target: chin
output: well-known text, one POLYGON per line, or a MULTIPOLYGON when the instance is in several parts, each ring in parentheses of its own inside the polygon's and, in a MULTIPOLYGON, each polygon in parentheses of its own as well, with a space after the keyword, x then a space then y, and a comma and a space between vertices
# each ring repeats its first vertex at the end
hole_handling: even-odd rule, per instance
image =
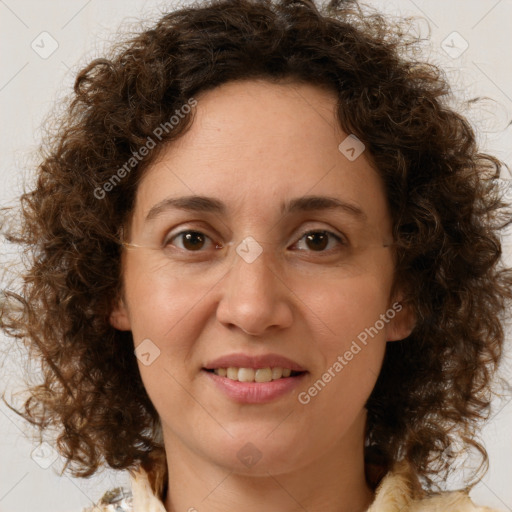
MULTIPOLYGON (((227 470, 238 474, 254 476, 265 476, 284 473, 307 463, 304 458, 306 455, 299 451, 297 445, 290 436, 279 436, 274 434, 268 435, 268 429, 261 429, 256 432, 252 431, 246 435, 240 435, 220 443, 211 443, 216 449, 213 454, 209 449, 208 458, 227 470)), ((311 454, 311 460, 315 457, 311 454)))

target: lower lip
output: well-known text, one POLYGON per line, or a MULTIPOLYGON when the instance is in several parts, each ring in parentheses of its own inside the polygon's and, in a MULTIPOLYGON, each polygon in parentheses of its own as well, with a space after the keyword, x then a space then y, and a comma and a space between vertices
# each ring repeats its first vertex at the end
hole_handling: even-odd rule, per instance
POLYGON ((270 382, 259 383, 253 382, 243 382, 237 381, 216 375, 215 373, 202 370, 213 382, 222 391, 229 397, 236 402, 241 403, 251 403, 256 404, 267 403, 289 393, 299 386, 303 380, 307 372, 302 373, 296 376, 277 379, 270 382))

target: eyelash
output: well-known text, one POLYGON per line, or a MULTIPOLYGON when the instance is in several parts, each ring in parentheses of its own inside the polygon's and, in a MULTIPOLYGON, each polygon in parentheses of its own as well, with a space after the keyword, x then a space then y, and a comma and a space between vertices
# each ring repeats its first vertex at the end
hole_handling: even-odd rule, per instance
MULTIPOLYGON (((346 247, 348 244, 346 240, 341 236, 336 234, 331 231, 323 229, 314 229, 305 231, 301 234, 298 240, 299 241, 303 239, 308 235, 312 234, 321 233, 329 235, 335 239, 341 246, 346 247)), ((203 235, 206 239, 212 240, 210 237, 201 231, 193 229, 187 229, 177 233, 164 242, 164 248, 171 244, 171 242, 179 237, 189 233, 193 233, 203 235)), ((311 251, 305 250, 305 252, 308 252, 324 254, 330 254, 333 249, 317 251, 311 251)), ((203 250, 191 251, 178 247, 178 250, 192 254, 193 253, 200 253, 204 252, 203 250)))

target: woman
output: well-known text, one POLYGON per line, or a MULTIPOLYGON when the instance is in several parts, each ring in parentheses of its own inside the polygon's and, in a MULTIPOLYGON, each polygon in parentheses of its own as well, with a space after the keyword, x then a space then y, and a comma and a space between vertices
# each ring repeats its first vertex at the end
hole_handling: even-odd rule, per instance
POLYGON ((488 458, 475 433, 490 403, 489 390, 504 344, 503 321, 512 297, 512 270, 500 268, 500 231, 511 219, 493 178, 499 177, 500 161, 479 152, 469 123, 447 105, 448 86, 434 67, 405 58, 404 51, 415 42, 377 15, 364 17, 353 3, 332 2, 321 11, 312 2, 219 0, 165 14, 153 28, 112 49, 112 54, 94 61, 77 75, 72 103, 41 164, 36 188, 23 196, 21 230, 10 238, 26 245, 32 260, 26 273, 23 296, 9 293, 2 327, 13 336, 29 342, 32 357, 41 359, 45 381, 31 389, 22 415, 40 429, 58 428, 57 447, 75 476, 89 476, 103 466, 131 471, 131 490, 111 491, 97 505, 104 510, 164 511, 297 510, 359 511, 490 510, 473 504, 466 493, 475 481, 456 493, 441 492, 434 475, 447 473, 454 463, 449 450, 458 442, 481 453, 482 466, 488 458))

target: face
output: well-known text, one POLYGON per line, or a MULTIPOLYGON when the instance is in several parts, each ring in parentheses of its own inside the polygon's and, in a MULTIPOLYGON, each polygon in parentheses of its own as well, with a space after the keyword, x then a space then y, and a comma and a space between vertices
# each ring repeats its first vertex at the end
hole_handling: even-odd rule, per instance
POLYGON ((168 458, 185 454, 240 472, 276 474, 306 465, 329 453, 342 453, 361 438, 365 419, 364 407, 379 374, 387 342, 405 338, 412 329, 407 310, 396 303, 401 296, 391 296, 394 267, 391 242, 391 221, 382 181, 360 143, 339 129, 335 120, 336 94, 312 85, 251 81, 227 83, 198 97, 192 129, 162 152, 158 160, 147 169, 139 186, 129 232, 129 245, 123 255, 124 298, 110 315, 113 327, 132 331, 141 376, 149 396, 161 418, 168 458), (254 467, 246 463, 245 455, 262 457, 254 467), (239 382, 232 379, 262 380, 271 382, 239 382))

